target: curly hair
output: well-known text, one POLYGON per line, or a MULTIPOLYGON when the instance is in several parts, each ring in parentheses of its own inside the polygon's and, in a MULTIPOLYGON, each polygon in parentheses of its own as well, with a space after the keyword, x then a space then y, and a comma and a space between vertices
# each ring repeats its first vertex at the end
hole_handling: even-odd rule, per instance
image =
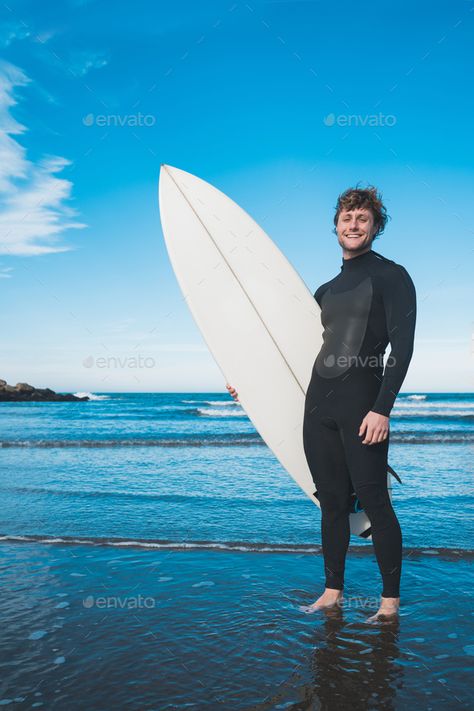
POLYGON ((376 239, 384 230, 388 219, 390 218, 382 201, 382 196, 375 187, 369 186, 366 188, 359 188, 358 185, 354 188, 349 188, 339 195, 335 210, 334 223, 335 227, 334 232, 338 233, 336 228, 341 210, 352 210, 362 208, 366 208, 371 210, 374 220, 375 233, 372 239, 376 239))

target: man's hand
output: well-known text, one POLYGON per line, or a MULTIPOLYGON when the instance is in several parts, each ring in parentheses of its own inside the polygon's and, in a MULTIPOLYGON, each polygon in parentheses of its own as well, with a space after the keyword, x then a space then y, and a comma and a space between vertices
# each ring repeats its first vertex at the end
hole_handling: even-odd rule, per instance
POLYGON ((238 394, 234 387, 227 383, 226 386, 227 389, 233 398, 236 402, 239 402, 238 394))
POLYGON ((366 435, 362 443, 365 444, 375 444, 386 439, 389 431, 389 417, 370 411, 369 411, 362 421, 359 431, 359 436, 366 435))

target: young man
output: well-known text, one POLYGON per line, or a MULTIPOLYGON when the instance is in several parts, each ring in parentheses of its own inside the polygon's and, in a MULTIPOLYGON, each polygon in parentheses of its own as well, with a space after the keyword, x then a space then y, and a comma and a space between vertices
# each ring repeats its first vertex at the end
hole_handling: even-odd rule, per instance
MULTIPOLYGON (((386 210, 375 188, 349 189, 339 196, 334 219, 335 229, 342 252, 342 265, 339 275, 318 288, 314 295, 321 308, 321 319, 324 330, 322 347, 315 360, 306 396, 303 429, 304 448, 321 507, 321 528, 325 575, 325 591, 313 604, 304 609, 308 612, 341 604, 344 585, 345 560, 350 538, 349 516, 353 491, 370 521, 373 544, 383 583, 380 608, 368 621, 395 617, 399 610, 402 555, 402 537, 399 523, 390 501, 387 488, 387 463, 389 439, 389 417, 395 400, 405 377, 412 356, 416 317, 416 292, 410 276, 403 267, 373 251, 372 242, 384 230, 387 219, 386 210), (383 357, 389 341, 392 349, 384 370, 383 357)), ((227 384, 230 394, 237 400, 236 390, 227 384)))

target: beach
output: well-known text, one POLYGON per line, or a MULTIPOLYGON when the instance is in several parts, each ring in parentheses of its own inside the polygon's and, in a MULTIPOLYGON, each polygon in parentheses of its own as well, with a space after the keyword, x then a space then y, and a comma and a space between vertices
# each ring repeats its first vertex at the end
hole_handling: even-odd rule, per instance
POLYGON ((400 618, 395 622, 370 626, 365 620, 376 610, 382 588, 371 542, 352 537, 347 562, 344 602, 339 609, 307 615, 300 608, 320 595, 324 581, 320 542, 320 512, 287 475, 238 405, 226 393, 127 394, 111 392, 82 403, 3 403, 0 546, 2 553, 2 651, 0 704, 11 708, 252 709, 400 709, 414 703, 423 709, 470 708, 469 681, 474 653, 472 599, 472 456, 474 437, 474 397, 466 394, 400 394, 393 412, 389 461, 403 481, 393 485, 393 502, 402 527, 404 546, 400 618))

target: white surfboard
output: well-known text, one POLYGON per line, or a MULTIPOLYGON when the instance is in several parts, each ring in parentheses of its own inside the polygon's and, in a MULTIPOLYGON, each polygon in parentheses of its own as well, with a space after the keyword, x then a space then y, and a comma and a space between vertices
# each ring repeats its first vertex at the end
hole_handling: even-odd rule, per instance
MULTIPOLYGON (((196 176, 169 165, 162 165, 159 184, 160 215, 167 249, 177 279, 187 304, 226 381, 236 388, 240 403, 262 438, 297 484, 313 502, 319 506, 313 481, 303 448, 303 424, 305 396, 315 359, 322 344, 322 329, 319 306, 309 289, 283 254, 253 219, 225 194, 196 176)), ((370 540, 370 523, 364 511, 350 515, 351 533, 370 540)))

